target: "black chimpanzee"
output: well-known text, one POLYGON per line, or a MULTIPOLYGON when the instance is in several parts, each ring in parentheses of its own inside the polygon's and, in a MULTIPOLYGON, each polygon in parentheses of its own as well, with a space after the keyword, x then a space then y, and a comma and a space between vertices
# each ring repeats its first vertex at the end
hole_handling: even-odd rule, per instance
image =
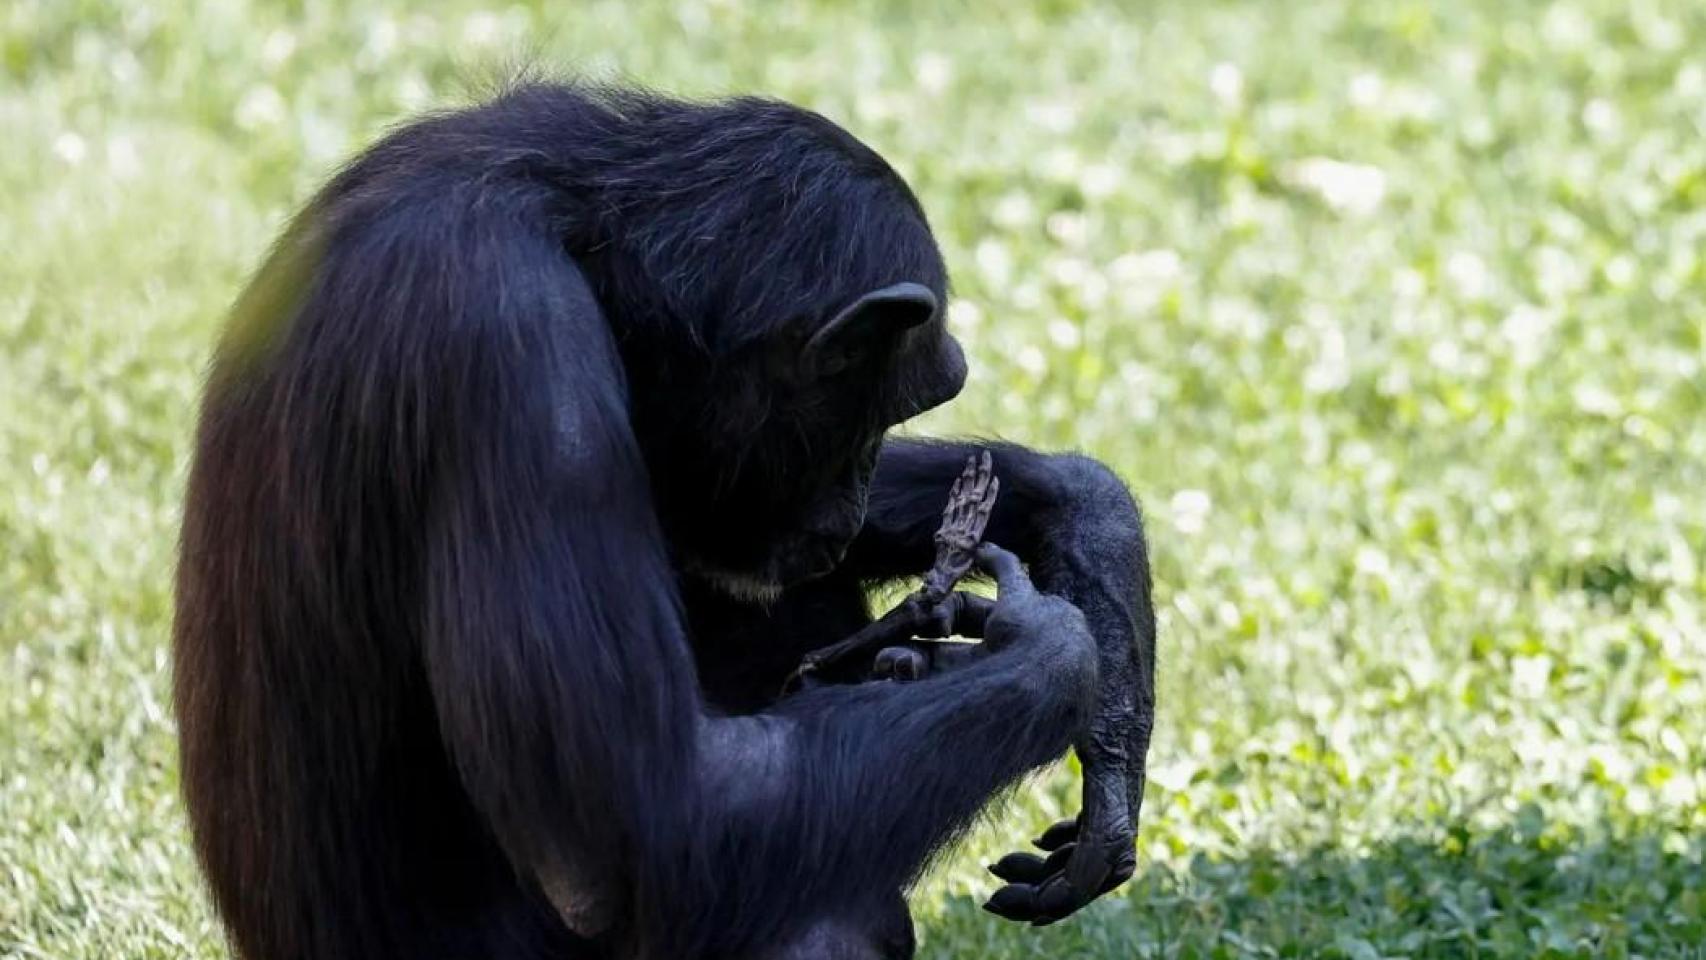
POLYGON ((995 604, 959 602, 958 633, 986 638, 983 654, 917 681, 829 685, 778 698, 799 657, 866 624, 865 586, 925 570, 946 491, 974 446, 883 439, 886 429, 957 394, 966 366, 941 317, 946 272, 917 200, 880 157, 820 115, 746 98, 706 105, 581 86, 537 84, 397 130, 342 171, 293 222, 238 304, 209 375, 185 511, 175 636, 183 778, 199 854, 238 954, 247 959, 909 956, 913 940, 901 890, 995 793, 1075 743, 1086 766, 1085 812, 1043 838, 1052 857, 1008 856, 991 910, 1040 923, 1061 917, 1129 877, 1152 710, 1153 622, 1140 518, 1120 481, 1092 460, 992 446, 1003 490, 987 532, 1027 561, 1041 594, 1011 555, 986 546, 981 559, 1001 590, 995 604))

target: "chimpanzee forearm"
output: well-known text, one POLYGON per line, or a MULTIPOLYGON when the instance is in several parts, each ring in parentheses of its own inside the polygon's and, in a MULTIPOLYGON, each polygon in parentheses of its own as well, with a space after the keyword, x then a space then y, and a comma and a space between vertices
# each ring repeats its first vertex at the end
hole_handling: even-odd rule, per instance
MULTIPOLYGON (((1077 747, 1084 767, 1084 809, 1076 839, 1082 849, 1068 871, 1077 886, 1094 885, 1085 897, 1128 877, 1133 865, 1131 846, 1144 789, 1146 753, 1153 722, 1154 621, 1147 556, 1138 509, 1120 480, 1096 461, 1073 455, 1046 455, 1008 444, 994 444, 995 471, 1004 486, 985 536, 1012 547, 1030 563, 1039 588, 1062 596, 1082 609, 1099 649, 1101 684, 1095 716, 1077 747)), ((846 562, 862 576, 887 577, 915 573, 928 561, 931 529, 945 482, 979 445, 892 440, 885 444, 873 486, 865 529, 846 562)), ((1006 912, 998 901, 994 909, 1034 920, 1022 908, 1006 912)))
POLYGON ((792 696, 764 715, 705 721, 702 736, 703 795, 716 802, 714 821, 727 833, 714 845, 753 869, 739 896, 777 901, 836 902, 905 884, 934 849, 967 825, 990 796, 1031 770, 1058 757, 1089 721, 1096 696, 1096 653, 1081 613, 1065 600, 1035 591, 1016 558, 997 548, 983 548, 1002 592, 999 602, 966 605, 966 632, 984 635, 983 654, 959 668, 914 683, 823 686, 792 696), (795 870, 801 850, 812 851, 815 870, 795 870), (776 810, 810 810, 810 817, 777 818, 776 810), (758 891, 753 883, 783 881, 785 888, 758 891), (954 764, 938 762, 949 754, 962 759, 954 764))

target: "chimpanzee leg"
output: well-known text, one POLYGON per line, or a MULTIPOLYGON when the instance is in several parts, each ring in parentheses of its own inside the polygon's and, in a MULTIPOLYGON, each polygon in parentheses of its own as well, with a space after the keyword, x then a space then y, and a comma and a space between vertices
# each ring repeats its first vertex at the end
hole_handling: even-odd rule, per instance
POLYGON ((1083 611, 1098 645, 1101 686, 1095 718, 1076 748, 1084 767, 1084 810, 1077 823, 1050 831, 1047 847, 1069 851, 1047 861, 1009 858, 998 865, 998 875, 1015 883, 991 900, 991 910, 1016 918, 1049 923, 1130 877, 1135 865, 1133 841, 1145 783, 1145 760, 1153 724, 1155 629, 1147 552, 1138 507, 1118 477, 1101 464, 1084 456, 1043 454, 1014 445, 894 440, 885 443, 872 486, 866 524, 844 563, 847 572, 876 579, 921 573, 932 561, 932 538, 948 488, 969 457, 988 448, 1002 489, 984 537, 1011 548, 1030 564, 1039 589, 1065 597, 1083 611), (1076 892, 1076 901, 1044 909, 1035 903, 1034 891, 1061 869, 1076 892))
POLYGON ((879 898, 871 904, 824 919, 807 928, 798 936, 762 955, 762 960, 909 960, 914 956, 916 945, 912 920, 904 896, 897 890, 879 898))

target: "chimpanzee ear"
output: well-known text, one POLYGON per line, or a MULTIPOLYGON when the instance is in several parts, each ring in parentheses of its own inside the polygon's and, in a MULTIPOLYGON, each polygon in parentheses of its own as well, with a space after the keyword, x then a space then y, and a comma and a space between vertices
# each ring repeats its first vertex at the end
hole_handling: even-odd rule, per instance
POLYGON ((914 282, 902 282, 864 294, 839 312, 811 337, 806 348, 807 355, 831 356, 856 352, 867 344, 883 340, 929 321, 939 308, 938 300, 929 288, 914 282))

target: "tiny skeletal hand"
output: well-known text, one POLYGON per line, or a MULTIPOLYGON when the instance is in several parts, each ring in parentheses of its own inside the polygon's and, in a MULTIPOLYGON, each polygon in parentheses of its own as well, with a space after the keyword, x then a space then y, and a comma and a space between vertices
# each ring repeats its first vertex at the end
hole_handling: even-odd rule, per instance
POLYGON ((917 595, 928 601, 942 599, 975 564, 977 550, 994 507, 1001 483, 994 475, 992 456, 986 451, 977 457, 969 458, 961 474, 952 485, 944 510, 942 523, 934 536, 937 552, 935 564, 927 574, 917 595))

